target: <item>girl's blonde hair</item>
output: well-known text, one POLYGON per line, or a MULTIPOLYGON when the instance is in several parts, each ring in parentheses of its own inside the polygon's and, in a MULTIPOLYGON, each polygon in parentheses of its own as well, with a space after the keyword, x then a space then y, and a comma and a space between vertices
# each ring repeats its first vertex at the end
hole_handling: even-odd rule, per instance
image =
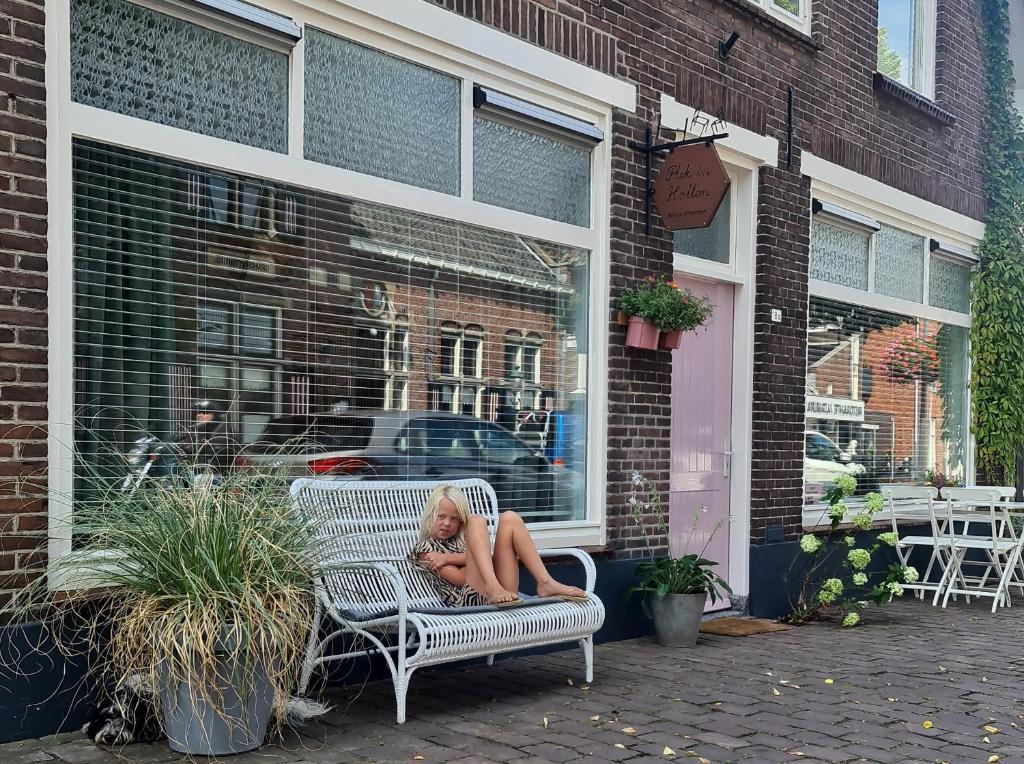
POLYGON ((463 490, 455 486, 447 485, 441 485, 434 489, 428 498, 420 521, 420 539, 425 540, 431 537, 434 523, 441 502, 446 499, 452 502, 456 509, 460 522, 457 537, 460 541, 464 539, 464 533, 470 517, 469 501, 463 490))

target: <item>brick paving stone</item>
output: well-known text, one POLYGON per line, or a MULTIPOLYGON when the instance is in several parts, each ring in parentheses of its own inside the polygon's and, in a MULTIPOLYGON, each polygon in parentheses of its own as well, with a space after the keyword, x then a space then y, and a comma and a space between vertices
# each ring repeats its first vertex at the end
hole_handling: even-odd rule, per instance
MULTIPOLYGON (((232 758, 232 764, 378 764, 410 761, 418 755, 428 762, 535 764, 696 761, 688 752, 719 764, 732 761, 765 764, 788 762, 983 762, 996 753, 1004 764, 1024 761, 1024 720, 1017 718, 1024 661, 1010 635, 1024 632, 1024 607, 989 615, 983 604, 956 604, 944 610, 906 600, 871 615, 868 627, 848 630, 824 623, 756 638, 704 638, 694 651, 660 648, 650 639, 597 646, 595 658, 596 681, 585 690, 578 680, 579 651, 505 659, 491 669, 481 665, 417 672, 410 690, 408 724, 395 725, 392 686, 384 682, 330 691, 329 700, 336 708, 321 721, 259 751, 232 758), (674 759, 660 755, 666 744, 676 751, 674 759), (986 723, 998 727, 999 733, 985 733, 986 723), (929 731, 921 726, 926 718, 934 723, 929 731)), ((129 746, 115 752, 96 747, 76 733, 0 746, 0 764, 160 764, 184 761, 163 744, 129 746)))

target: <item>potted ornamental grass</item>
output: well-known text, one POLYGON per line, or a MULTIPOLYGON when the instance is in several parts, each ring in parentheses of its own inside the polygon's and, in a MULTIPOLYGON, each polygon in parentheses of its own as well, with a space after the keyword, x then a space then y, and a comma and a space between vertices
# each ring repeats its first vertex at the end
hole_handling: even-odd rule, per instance
POLYGON ((623 316, 628 317, 627 346, 645 349, 675 349, 679 347, 684 332, 693 330, 704 324, 713 312, 710 301, 706 296, 698 298, 689 289, 681 289, 672 281, 664 277, 649 276, 643 282, 621 294, 616 304, 623 316))
POLYGON ((234 473, 196 481, 193 470, 183 469, 178 477, 149 480, 132 489, 94 487, 90 501, 75 507, 73 552, 53 562, 45 575, 6 608, 8 615, 39 616, 66 655, 86 649, 94 676, 109 688, 142 683, 159 701, 158 712, 172 749, 186 754, 213 756, 243 752, 261 746, 269 730, 278 733, 301 665, 315 604, 314 577, 328 571, 328 555, 310 520, 292 511, 284 481, 277 476, 234 473))
MULTIPOLYGON (((708 535, 700 552, 675 556, 669 541, 669 556, 657 555, 644 518, 653 516, 655 529, 659 535, 668 536, 668 528, 662 508, 660 494, 650 481, 638 473, 633 473, 630 500, 631 514, 643 537, 648 551, 648 558, 637 565, 636 573, 639 582, 628 590, 627 596, 642 595, 642 606, 646 614, 653 619, 658 644, 671 647, 691 647, 696 645, 706 601, 715 602, 732 591, 727 582, 713 569, 718 563, 705 557, 708 546, 722 523, 718 522, 708 535)), ((683 548, 689 550, 707 509, 699 506, 694 512, 691 525, 683 548)))

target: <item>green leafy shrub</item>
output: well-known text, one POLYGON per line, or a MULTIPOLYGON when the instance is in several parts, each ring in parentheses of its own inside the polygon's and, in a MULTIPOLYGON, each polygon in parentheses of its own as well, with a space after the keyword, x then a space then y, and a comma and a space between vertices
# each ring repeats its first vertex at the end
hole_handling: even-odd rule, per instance
POLYGON ((639 316, 650 321, 663 331, 689 331, 697 328, 705 323, 712 313, 712 305, 707 297, 696 297, 689 289, 681 289, 672 281, 664 277, 657 278, 650 276, 637 286, 627 290, 620 295, 617 304, 618 309, 632 316, 639 316))

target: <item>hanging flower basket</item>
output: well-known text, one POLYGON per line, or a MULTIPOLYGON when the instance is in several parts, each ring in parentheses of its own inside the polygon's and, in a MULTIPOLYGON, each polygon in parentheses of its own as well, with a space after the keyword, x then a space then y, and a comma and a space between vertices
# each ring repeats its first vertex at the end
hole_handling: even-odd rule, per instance
POLYGON ((711 315, 712 307, 708 297, 697 298, 688 290, 681 290, 675 283, 664 277, 648 276, 643 282, 621 294, 617 301, 620 317, 629 315, 629 328, 626 342, 627 346, 648 349, 678 349, 683 332, 694 330, 704 324, 711 315))
POLYGON ((937 345, 935 339, 913 336, 909 336, 894 340, 884 349, 881 366, 883 372, 889 380, 897 384, 908 384, 919 380, 925 383, 933 382, 938 378, 939 361, 937 345))

